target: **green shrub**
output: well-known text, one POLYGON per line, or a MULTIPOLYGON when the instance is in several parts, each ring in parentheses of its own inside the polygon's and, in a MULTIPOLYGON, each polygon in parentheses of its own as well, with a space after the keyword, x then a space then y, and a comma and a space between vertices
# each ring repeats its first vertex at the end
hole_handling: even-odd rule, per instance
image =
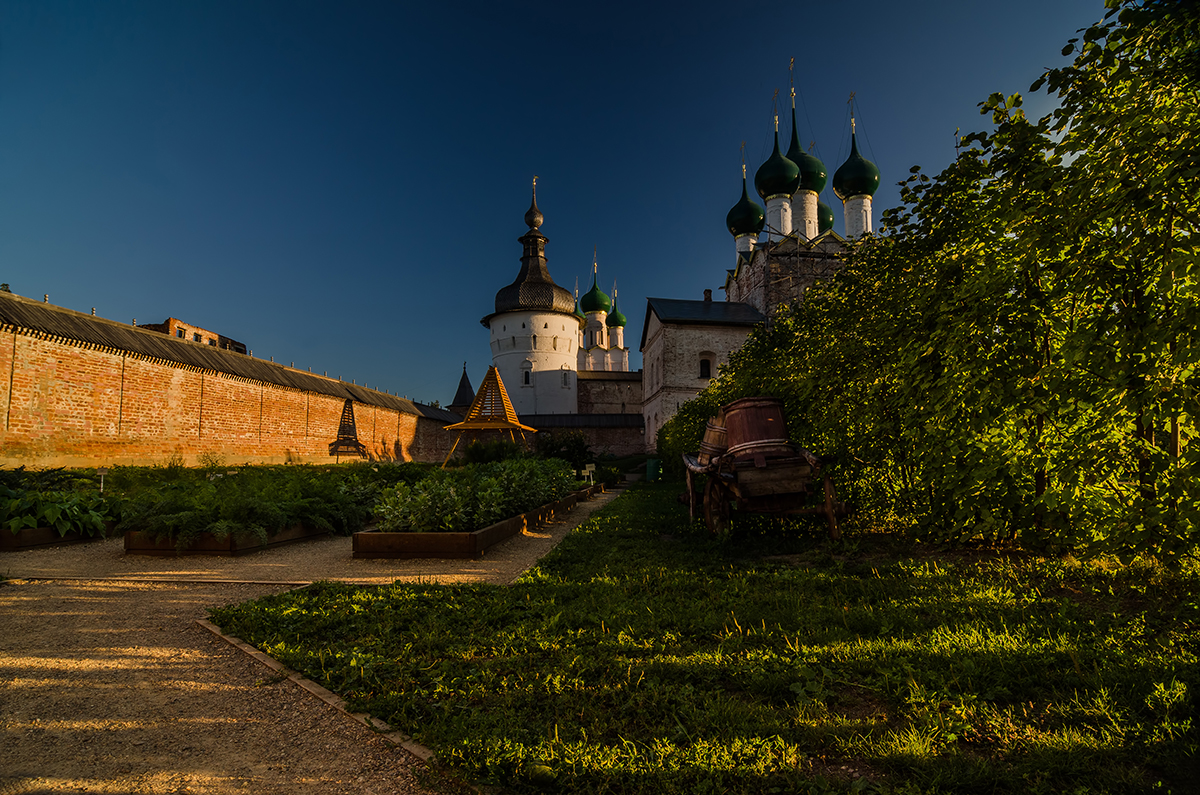
POLYGON ((207 477, 195 477, 193 471, 173 481, 154 486, 145 485, 125 500, 120 529, 141 531, 151 538, 171 538, 181 550, 206 531, 220 538, 230 535, 255 537, 263 541, 284 528, 297 524, 346 536, 362 528, 384 488, 420 479, 429 468, 404 465, 357 465, 353 467, 243 467, 222 473, 210 472, 207 477))
POLYGON ((463 461, 468 464, 475 464, 497 462, 522 457, 525 453, 521 445, 514 441, 501 438, 490 441, 471 441, 464 450, 463 461))
POLYGON ((537 434, 536 450, 540 457, 548 459, 555 458, 568 462, 574 470, 578 470, 594 460, 585 435, 580 431, 563 431, 541 432, 537 434))
POLYGON ((487 464, 470 465, 454 469, 435 471, 428 477, 412 485, 400 484, 384 491, 374 510, 381 531, 454 532, 474 531, 500 520, 565 497, 575 488, 575 482, 569 466, 561 460, 545 460, 522 458, 487 464))
POLYGON ((86 536, 105 535, 106 529, 105 522, 112 519, 112 508, 98 492, 40 491, 25 489, 17 490, 0 484, 0 524, 15 534, 25 528, 54 527, 61 536, 73 531, 86 536))
POLYGON ((594 473, 594 479, 608 488, 612 488, 620 484, 623 479, 623 474, 617 467, 609 466, 601 466, 596 469, 594 473))

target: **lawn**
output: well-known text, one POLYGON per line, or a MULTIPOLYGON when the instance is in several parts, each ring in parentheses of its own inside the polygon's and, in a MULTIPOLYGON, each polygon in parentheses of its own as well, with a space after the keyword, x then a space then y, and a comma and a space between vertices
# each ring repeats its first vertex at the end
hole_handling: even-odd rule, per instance
POLYGON ((679 485, 640 484, 577 530, 512 587, 411 585, 355 587, 329 583, 212 612, 215 622, 431 747, 467 778, 523 791, 555 790, 576 793, 966 792, 1081 793, 1187 792, 1196 779, 1195 707, 1200 581, 1196 568, 1173 573, 1148 562, 1132 566, 991 550, 937 550, 866 532, 831 545, 818 524, 774 528, 743 522, 730 539, 710 539, 675 500, 679 485))

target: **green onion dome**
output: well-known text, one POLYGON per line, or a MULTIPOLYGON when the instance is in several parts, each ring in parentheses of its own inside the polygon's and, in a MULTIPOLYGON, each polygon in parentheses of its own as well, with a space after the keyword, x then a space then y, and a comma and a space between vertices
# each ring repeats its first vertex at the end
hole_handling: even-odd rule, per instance
POLYGON ((611 302, 608 296, 602 291, 598 287, 596 283, 596 276, 594 273, 593 284, 592 288, 579 300, 579 306, 584 313, 602 312, 608 312, 611 308, 611 302))
POLYGON ((835 220, 834 213, 831 207, 818 199, 817 219, 818 217, 818 233, 823 234, 829 231, 833 228, 835 220))
POLYGON ((851 152, 847 160, 836 171, 833 180, 833 189, 838 198, 844 201, 853 196, 862 195, 872 196, 880 184, 880 173, 875 164, 861 156, 857 148, 855 134, 852 130, 851 152))
POLYGON ((791 197, 800 186, 800 172, 795 163, 782 155, 780 149, 778 131, 776 131, 773 154, 760 166, 755 175, 756 192, 765 200, 779 196, 791 197))
POLYGON ((748 234, 759 234, 765 226, 765 214, 763 208, 749 197, 745 176, 743 174, 743 190, 741 198, 728 212, 726 220, 728 230, 735 237, 748 234))
POLYGON ((614 297, 612 312, 607 316, 606 325, 608 328, 625 327, 627 323, 626 317, 617 309, 616 300, 614 297))
POLYGON ((797 165, 800 173, 800 182, 797 190, 808 190, 819 194, 825 187, 827 183, 827 174, 825 166, 820 159, 803 150, 799 141, 795 115, 795 108, 792 108, 792 138, 786 157, 797 165))

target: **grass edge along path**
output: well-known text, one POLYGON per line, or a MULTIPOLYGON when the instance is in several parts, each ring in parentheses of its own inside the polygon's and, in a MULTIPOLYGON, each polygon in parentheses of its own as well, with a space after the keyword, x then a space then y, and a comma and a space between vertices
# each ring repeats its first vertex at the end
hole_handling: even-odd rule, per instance
POLYGON ((1148 563, 1129 566, 1018 554, 936 552, 867 534, 830 546, 815 524, 772 528, 746 521, 729 540, 709 538, 675 501, 677 483, 641 485, 598 512, 512 586, 404 584, 368 588, 329 583, 213 611, 212 621, 348 700, 351 710, 368 712, 407 732, 468 777, 519 792, 552 791, 607 793, 979 792, 1078 793, 1187 792, 1197 778, 1195 721, 1200 579, 1194 569, 1175 574, 1148 563))

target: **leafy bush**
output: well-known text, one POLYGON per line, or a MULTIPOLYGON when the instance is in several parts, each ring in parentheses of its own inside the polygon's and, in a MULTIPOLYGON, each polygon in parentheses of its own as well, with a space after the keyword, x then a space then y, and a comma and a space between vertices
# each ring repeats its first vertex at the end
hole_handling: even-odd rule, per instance
POLYGON ((28 470, 23 466, 10 470, 0 469, 0 485, 17 491, 26 490, 48 492, 71 490, 94 486, 95 480, 88 471, 68 470, 60 467, 38 470, 28 470))
POLYGON ((521 445, 514 441, 501 438, 490 441, 482 441, 476 440, 469 443, 464 450, 463 459, 466 464, 491 463, 521 457, 525 454, 521 445))
POLYGON ((428 477, 412 485, 399 484, 385 491, 375 508, 380 530, 387 532, 454 532, 473 531, 567 496, 576 487, 572 472, 565 461, 522 458, 487 464, 470 465, 450 470, 436 470, 428 477))
POLYGON ((557 458, 568 462, 577 471, 594 460, 585 435, 580 431, 552 431, 538 433, 536 439, 537 454, 543 458, 557 458))
POLYGON ((229 535, 255 537, 263 541, 284 528, 297 524, 346 536, 360 529, 369 518, 382 490, 396 483, 416 482, 429 470, 427 466, 402 464, 320 468, 300 467, 243 467, 224 473, 213 472, 202 478, 193 474, 156 486, 146 486, 130 496, 124 505, 120 529, 142 531, 151 539, 170 538, 183 550, 201 534, 208 531, 220 539, 229 535))
POLYGON ((601 466, 596 469, 594 473, 594 477, 596 481, 602 484, 607 488, 612 488, 620 484, 623 479, 623 474, 617 467, 611 466, 601 466))
POLYGON ((1200 140, 1200 103, 1196 103, 1194 4, 1111 0, 1106 17, 1064 48, 1074 63, 1045 73, 1030 89, 1046 87, 1056 109, 1038 120, 1025 116, 1020 94, 989 96, 980 106, 995 125, 991 132, 966 135, 956 160, 935 177, 914 166, 900 193, 905 206, 884 212, 880 232, 849 243, 844 269, 805 292, 803 303, 756 331, 702 395, 663 427, 657 442, 665 464, 678 472, 680 451, 696 449, 705 418, 729 399, 758 394, 784 398, 792 440, 839 461, 839 489, 861 509, 930 541, 1018 541, 1028 547, 1133 557, 1149 553, 1175 565, 1200 550, 1200 445, 1195 444, 1200 294, 1200 197, 1195 181, 1200 140), (1130 163, 1140 163, 1137 181, 1126 178, 1130 163))
POLYGON ((61 537, 73 531, 86 536, 105 535, 106 529, 105 522, 112 519, 112 508, 98 492, 40 491, 29 489, 16 489, 0 484, 0 523, 14 534, 25 528, 54 527, 61 537))

